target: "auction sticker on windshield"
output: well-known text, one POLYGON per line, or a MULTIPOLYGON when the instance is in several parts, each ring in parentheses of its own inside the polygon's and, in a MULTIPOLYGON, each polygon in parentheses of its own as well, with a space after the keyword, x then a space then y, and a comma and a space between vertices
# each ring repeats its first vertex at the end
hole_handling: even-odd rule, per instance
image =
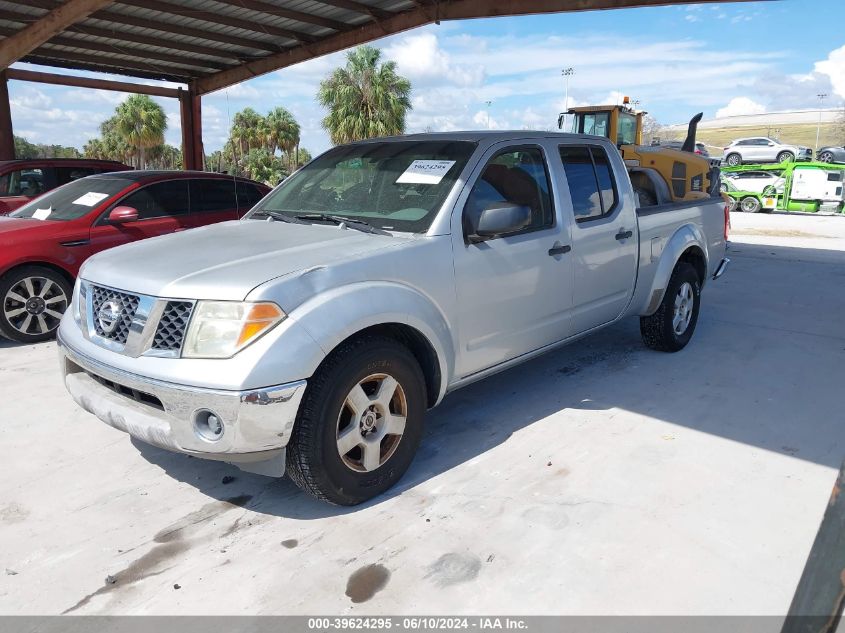
POLYGON ((52 208, 48 207, 47 209, 37 209, 33 212, 32 217, 33 219, 42 220, 46 219, 50 216, 52 212, 52 208))
POLYGON ((456 161, 442 160, 414 160, 406 170, 399 177, 395 183, 414 184, 439 184, 442 179, 456 161))
POLYGON ((75 204, 87 206, 92 206, 96 204, 106 198, 109 194, 100 193, 96 192, 89 192, 74 200, 71 204, 75 204))

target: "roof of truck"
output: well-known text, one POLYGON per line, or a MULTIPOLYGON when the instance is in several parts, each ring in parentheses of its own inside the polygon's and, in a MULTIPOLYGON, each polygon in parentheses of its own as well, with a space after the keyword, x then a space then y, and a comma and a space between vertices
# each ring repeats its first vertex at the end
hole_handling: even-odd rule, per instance
POLYGON ((605 137, 589 135, 547 131, 523 130, 469 130, 463 131, 410 134, 400 136, 384 137, 362 140, 355 143, 389 142, 421 140, 444 141, 465 141, 478 142, 482 141, 495 142, 524 139, 554 138, 577 139, 594 142, 598 140, 609 142, 605 137))

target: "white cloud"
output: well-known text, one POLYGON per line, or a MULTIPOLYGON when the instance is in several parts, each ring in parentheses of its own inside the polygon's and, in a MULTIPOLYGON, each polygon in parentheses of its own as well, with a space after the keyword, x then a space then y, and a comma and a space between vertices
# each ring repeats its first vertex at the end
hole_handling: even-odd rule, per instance
POLYGON ((717 110, 716 117, 719 118, 732 116, 760 114, 764 113, 767 109, 763 105, 758 103, 747 97, 735 97, 724 107, 717 110))
POLYGON ((442 84, 446 82, 462 86, 480 86, 484 79, 484 67, 478 64, 458 64, 453 61, 450 55, 442 49, 436 35, 431 32, 405 36, 384 49, 385 56, 397 63, 398 72, 412 81, 416 85, 432 83, 442 84))
POLYGON ((815 71, 828 76, 834 91, 840 97, 845 98, 845 44, 843 46, 832 51, 826 60, 815 63, 814 67, 815 71))

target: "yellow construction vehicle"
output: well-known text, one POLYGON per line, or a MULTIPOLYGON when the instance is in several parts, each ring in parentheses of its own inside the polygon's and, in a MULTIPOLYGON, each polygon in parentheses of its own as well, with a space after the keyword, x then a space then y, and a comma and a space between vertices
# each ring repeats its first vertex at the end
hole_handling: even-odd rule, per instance
MULTIPOLYGON (((644 111, 636 111, 629 106, 629 98, 625 97, 622 105, 588 106, 571 108, 567 113, 574 115, 571 131, 575 133, 602 136, 615 142, 621 152, 642 207, 671 202, 689 201, 719 195, 720 182, 718 165, 710 160, 695 153, 695 138, 697 126, 702 117, 700 112, 690 122, 687 137, 680 150, 658 145, 644 146, 642 142, 644 111)), ((565 114, 560 114, 557 127, 562 128, 565 114)))

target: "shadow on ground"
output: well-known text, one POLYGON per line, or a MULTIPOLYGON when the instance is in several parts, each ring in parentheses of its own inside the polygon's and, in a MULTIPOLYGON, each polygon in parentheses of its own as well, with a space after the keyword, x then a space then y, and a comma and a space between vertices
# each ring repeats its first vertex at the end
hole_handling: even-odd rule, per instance
MULTIPOLYGON (((274 480, 241 472, 233 466, 181 456, 136 442, 144 458, 217 500, 245 494, 253 495, 248 509, 270 515, 309 519, 344 514, 379 504, 506 442, 513 433, 562 410, 623 410, 835 468, 845 453, 845 430, 841 423, 841 390, 845 380, 845 336, 840 319, 845 312, 845 253, 832 262, 830 252, 765 245, 732 244, 732 264, 725 276, 705 289, 699 326, 691 344, 679 354, 656 353, 642 347, 636 318, 628 319, 588 338, 453 393, 427 417, 425 435, 415 461, 401 482, 385 495, 356 508, 337 508, 303 495, 289 479, 274 480), (819 290, 838 288, 830 314, 813 313, 819 290), (227 476, 236 478, 228 484, 221 483, 227 476), (803 396, 813 393, 812 402, 803 396)), ((577 416, 567 415, 560 424, 578 422, 577 416)))

